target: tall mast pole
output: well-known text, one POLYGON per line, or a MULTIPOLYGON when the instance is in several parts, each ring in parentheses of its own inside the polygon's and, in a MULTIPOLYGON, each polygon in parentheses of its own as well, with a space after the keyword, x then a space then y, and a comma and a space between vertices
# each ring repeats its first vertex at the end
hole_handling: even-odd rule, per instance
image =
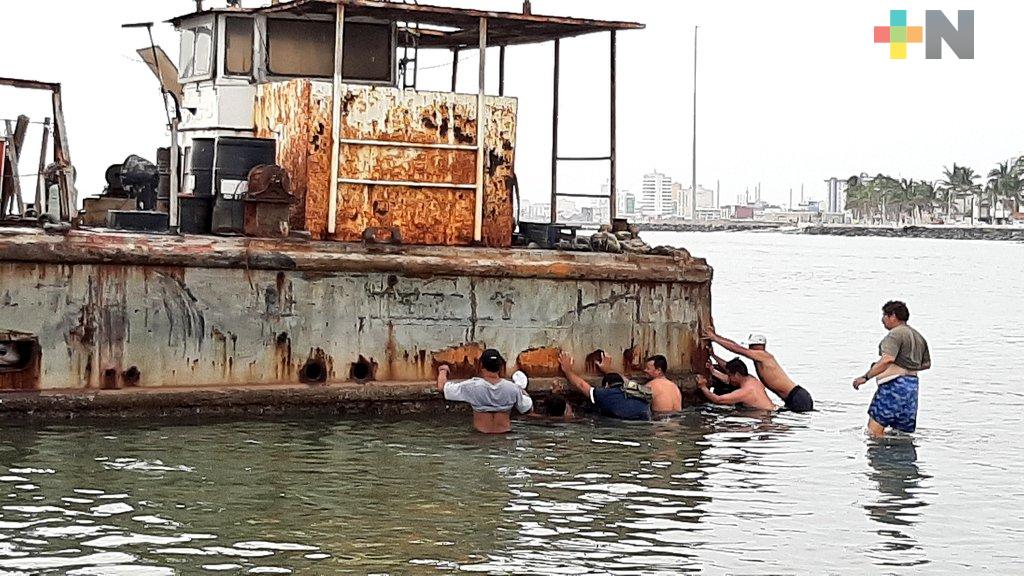
POLYGON ((696 162, 697 140, 697 31, 698 27, 694 26, 694 68, 693 91, 693 131, 692 154, 692 170, 691 193, 691 215, 693 222, 697 222, 697 193, 696 162))

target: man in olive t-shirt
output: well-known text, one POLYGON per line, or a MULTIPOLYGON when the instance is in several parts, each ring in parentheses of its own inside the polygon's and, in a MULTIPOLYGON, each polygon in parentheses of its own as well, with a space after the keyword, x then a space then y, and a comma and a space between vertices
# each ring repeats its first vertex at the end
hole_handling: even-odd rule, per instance
POLYGON ((889 332, 879 345, 879 358, 864 375, 853 381, 853 387, 857 389, 872 378, 877 378, 878 387, 868 411, 869 415, 868 430, 871 435, 877 437, 883 436, 887 427, 911 433, 916 429, 916 418, 918 407, 918 372, 931 368, 931 360, 927 342, 919 332, 908 325, 909 311, 905 303, 898 301, 889 301, 883 307, 882 323, 889 332))

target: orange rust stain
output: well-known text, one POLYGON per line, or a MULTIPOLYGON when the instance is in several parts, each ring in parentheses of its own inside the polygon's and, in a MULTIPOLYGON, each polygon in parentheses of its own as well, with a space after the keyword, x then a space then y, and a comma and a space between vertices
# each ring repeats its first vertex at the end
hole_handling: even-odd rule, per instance
POLYGON ((478 343, 468 343, 463 345, 452 347, 431 353, 434 375, 440 365, 447 365, 451 367, 450 378, 454 379, 469 378, 477 375, 479 367, 479 360, 484 348, 478 343))
POLYGON ((540 347, 528 349, 522 352, 518 355, 516 362, 520 370, 524 371, 529 377, 556 377, 561 375, 558 359, 560 349, 551 347, 540 347))
POLYGON ((291 82, 263 85, 258 92, 255 105, 256 135, 262 138, 277 138, 277 163, 287 170, 291 179, 293 192, 297 201, 292 205, 289 226, 298 230, 305 229, 309 166, 310 159, 314 157, 308 151, 322 146, 324 138, 328 139, 327 148, 329 162, 330 136, 329 124, 325 126, 312 122, 309 114, 310 96, 310 83, 291 82))

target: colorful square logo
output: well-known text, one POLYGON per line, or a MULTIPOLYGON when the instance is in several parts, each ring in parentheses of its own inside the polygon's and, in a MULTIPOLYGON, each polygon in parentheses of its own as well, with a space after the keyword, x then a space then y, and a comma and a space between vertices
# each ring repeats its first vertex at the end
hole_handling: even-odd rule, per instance
POLYGON ((923 26, 907 26, 907 10, 890 10, 890 22, 888 26, 874 26, 874 43, 888 43, 890 47, 890 59, 907 59, 907 43, 923 43, 923 26))

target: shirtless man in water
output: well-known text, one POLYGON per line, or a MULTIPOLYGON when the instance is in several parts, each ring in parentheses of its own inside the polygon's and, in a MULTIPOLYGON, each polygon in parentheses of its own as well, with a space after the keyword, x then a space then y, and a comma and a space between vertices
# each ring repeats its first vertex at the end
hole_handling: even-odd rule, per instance
MULTIPOLYGON (((650 379, 646 385, 652 396, 651 403, 651 410, 654 417, 663 416, 682 411, 682 399, 679 387, 665 376, 668 369, 667 358, 662 355, 655 355, 646 359, 644 372, 650 379)), ((601 372, 607 374, 611 373, 611 357, 601 350, 601 357, 598 363, 598 367, 601 372)))
POLYGON ((521 413, 528 413, 533 407, 532 398, 524 391, 525 383, 520 384, 501 378, 500 373, 506 362, 497 350, 487 349, 482 354, 480 359, 481 371, 480 376, 459 382, 448 382, 449 366, 443 365, 438 368, 437 387, 447 401, 460 401, 469 403, 473 410, 473 425, 478 432, 489 434, 507 433, 511 430, 510 415, 513 406, 521 413))
MULTIPOLYGON (((788 409, 794 412, 807 412, 813 410, 813 401, 808 391, 802 387, 794 383, 782 368, 773 355, 765 350, 766 346, 766 339, 760 335, 751 335, 749 339, 749 348, 743 346, 716 333, 712 327, 706 327, 705 332, 705 337, 712 342, 716 343, 731 352, 751 359, 754 363, 758 377, 766 387, 782 399, 788 409)), ((725 363, 711 352, 720 364, 725 363)))
POLYGON ((698 374, 697 381, 699 389, 709 401, 718 404, 742 404, 749 408, 773 411, 777 408, 768 397, 763 384, 756 378, 749 375, 746 364, 738 357, 724 364, 725 373, 720 372, 709 364, 708 368, 714 377, 721 379, 738 388, 737 390, 723 395, 718 395, 709 390, 707 377, 698 374))
POLYGON ((647 385, 652 394, 651 410, 654 416, 663 415, 682 411, 681 393, 678 386, 665 376, 668 369, 667 358, 662 355, 654 355, 646 359, 644 373, 650 378, 647 385))

